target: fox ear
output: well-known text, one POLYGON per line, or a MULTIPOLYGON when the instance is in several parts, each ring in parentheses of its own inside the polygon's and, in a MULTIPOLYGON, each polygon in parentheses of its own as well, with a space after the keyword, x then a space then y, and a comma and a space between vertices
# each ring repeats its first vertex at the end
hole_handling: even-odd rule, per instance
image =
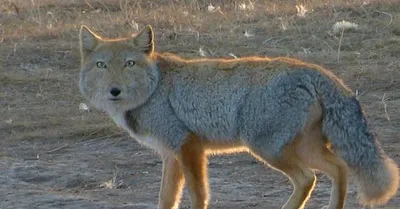
POLYGON ((99 37, 94 33, 87 27, 84 25, 82 25, 80 31, 79 35, 80 39, 80 43, 81 53, 84 54, 85 54, 93 50, 97 45, 99 37))
POLYGON ((147 54, 151 54, 154 50, 154 34, 151 26, 149 25, 147 25, 141 32, 136 35, 133 39, 134 44, 139 48, 145 53, 147 54))

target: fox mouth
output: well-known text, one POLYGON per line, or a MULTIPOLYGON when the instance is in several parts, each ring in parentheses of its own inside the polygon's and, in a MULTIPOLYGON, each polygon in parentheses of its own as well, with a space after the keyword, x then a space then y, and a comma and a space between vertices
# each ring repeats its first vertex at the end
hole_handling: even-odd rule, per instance
POLYGON ((113 101, 118 101, 123 99, 120 98, 111 98, 108 100, 113 101))

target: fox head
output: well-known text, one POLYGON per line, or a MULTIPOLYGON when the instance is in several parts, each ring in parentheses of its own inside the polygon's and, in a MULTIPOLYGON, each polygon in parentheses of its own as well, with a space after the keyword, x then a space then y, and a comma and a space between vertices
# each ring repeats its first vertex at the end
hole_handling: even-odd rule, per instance
POLYGON ((154 35, 151 26, 146 26, 141 32, 128 38, 120 39, 106 39, 97 35, 85 26, 81 26, 80 35, 81 68, 79 85, 82 94, 96 107, 105 110, 119 110, 126 111, 134 108, 146 102, 154 91, 158 84, 160 74, 157 66, 151 58, 154 50, 154 35))

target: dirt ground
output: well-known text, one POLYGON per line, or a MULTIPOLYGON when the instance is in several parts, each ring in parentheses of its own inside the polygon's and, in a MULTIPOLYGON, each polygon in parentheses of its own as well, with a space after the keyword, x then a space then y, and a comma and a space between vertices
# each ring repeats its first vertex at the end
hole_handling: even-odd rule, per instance
MULTIPOLYGON (((175 1, 76 0, 72 1, 52 0, 1 0, 0 5, 0 208, 48 209, 57 208, 113 208, 156 209, 161 175, 161 160, 153 151, 141 146, 113 124, 105 114, 89 106, 89 110, 80 110, 79 105, 85 102, 79 92, 77 83, 79 63, 78 44, 77 36, 80 25, 85 24, 102 35, 114 37, 127 35, 148 24, 152 25, 156 33, 156 50, 176 53, 185 57, 237 57, 249 55, 270 56, 289 56, 316 63, 330 69, 356 91, 372 126, 376 131, 386 152, 400 164, 400 4, 398 0, 376 1, 372 0, 356 1, 333 0, 287 1, 221 1, 203 1, 199 0, 175 1), (357 28, 334 31, 332 25, 343 20, 357 24, 357 28)), ((223 209, 227 208, 236 209, 242 208, 267 209, 280 208, 292 192, 292 187, 287 178, 258 162, 245 153, 232 156, 214 156, 210 161, 209 167, 212 195, 210 208, 223 209)), ((306 208, 316 209, 328 204, 331 184, 327 177, 318 172, 318 183, 306 208)), ((350 181, 346 208, 362 209, 358 204, 354 184, 350 181)), ((400 194, 386 205, 377 208, 400 208, 400 194)), ((189 208, 188 196, 185 189, 181 208, 189 208)))

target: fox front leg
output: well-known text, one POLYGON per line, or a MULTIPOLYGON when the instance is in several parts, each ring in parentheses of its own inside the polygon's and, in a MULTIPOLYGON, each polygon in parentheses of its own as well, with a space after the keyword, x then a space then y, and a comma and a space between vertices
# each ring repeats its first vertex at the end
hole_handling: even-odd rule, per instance
POLYGON ((159 197, 158 209, 178 209, 181 197, 182 190, 184 185, 184 177, 181 169, 175 155, 172 153, 164 153, 162 156, 163 163, 162 174, 162 179, 159 197))

